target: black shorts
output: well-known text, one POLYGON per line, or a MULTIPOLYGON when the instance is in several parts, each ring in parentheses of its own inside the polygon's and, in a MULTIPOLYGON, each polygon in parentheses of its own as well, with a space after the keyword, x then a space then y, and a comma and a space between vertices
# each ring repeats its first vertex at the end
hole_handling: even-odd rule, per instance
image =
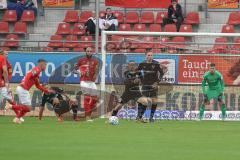
POLYGON ((142 95, 146 97, 154 98, 157 97, 157 89, 153 89, 151 85, 143 85, 142 88, 142 95))
POLYGON ((122 101, 121 99, 121 103, 125 104, 126 103, 130 101, 130 100, 134 100, 135 101, 142 96, 140 92, 136 91, 136 92, 127 91, 123 93, 121 97, 122 101))
POLYGON ((61 102, 60 100, 60 105, 56 106, 53 107, 55 112, 56 113, 60 115, 68 112, 72 109, 71 108, 68 101, 62 100, 61 102))

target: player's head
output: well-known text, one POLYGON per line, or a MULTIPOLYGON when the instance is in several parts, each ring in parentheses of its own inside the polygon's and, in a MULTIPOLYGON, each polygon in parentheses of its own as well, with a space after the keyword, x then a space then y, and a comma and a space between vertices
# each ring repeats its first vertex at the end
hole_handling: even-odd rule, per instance
POLYGON ((41 59, 38 60, 38 65, 42 71, 46 69, 47 62, 45 61, 47 60, 41 59))
POLYGON ((146 59, 147 62, 152 62, 153 58, 153 52, 152 51, 148 51, 145 53, 146 59))
POLYGON ((131 71, 135 71, 136 69, 136 64, 134 60, 130 60, 128 63, 128 70, 131 71))
POLYGON ((85 51, 86 53, 87 58, 91 58, 93 54, 93 50, 92 47, 87 47, 85 51))
POLYGON ((171 2, 173 6, 176 6, 177 4, 177 0, 172 0, 171 2))
POLYGON ((0 55, 2 55, 6 57, 8 56, 8 52, 4 50, 0 49, 0 55))
POLYGON ((112 14, 111 8, 107 7, 109 8, 106 8, 106 14, 108 15, 112 14))
POLYGON ((210 64, 210 69, 209 70, 211 74, 215 74, 214 73, 216 69, 215 68, 215 64, 213 63, 210 64))
POLYGON ((59 99, 57 98, 53 98, 52 101, 53 106, 55 106, 55 107, 59 105, 60 103, 59 99))

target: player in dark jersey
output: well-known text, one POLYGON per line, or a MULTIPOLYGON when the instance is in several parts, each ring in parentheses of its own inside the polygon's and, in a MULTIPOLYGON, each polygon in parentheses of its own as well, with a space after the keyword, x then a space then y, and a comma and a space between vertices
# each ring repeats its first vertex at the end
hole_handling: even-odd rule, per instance
MULTIPOLYGON (((78 117, 77 116, 77 110, 78 106, 76 101, 75 100, 71 100, 66 94, 65 96, 63 89, 56 87, 52 87, 50 88, 56 92, 54 93, 44 93, 42 98, 42 102, 40 108, 45 108, 44 107, 46 103, 48 103, 52 105, 57 117, 59 122, 62 122, 63 120, 62 116, 63 114, 69 112, 71 109, 73 113, 73 120, 78 121, 79 121, 78 117)), ((39 117, 40 121, 42 118, 42 112, 40 112, 39 117)), ((42 110, 39 111, 43 111, 43 109, 42 110)))
MULTIPOLYGON (((139 64, 138 69, 138 71, 142 73, 141 79, 142 91, 143 96, 150 98, 151 98, 151 104, 152 102, 151 109, 150 117, 149 121, 151 122, 154 122, 153 117, 157 107, 157 98, 158 84, 161 80, 164 74, 163 70, 160 66, 159 62, 154 60, 153 59, 153 54, 151 51, 147 51, 145 55, 146 55, 146 60, 139 64)), ((142 117, 146 109, 146 106, 142 106, 140 105, 138 109, 138 114, 137 118, 138 120, 142 119, 142 117)))
POLYGON ((136 63, 133 61, 129 61, 127 69, 128 70, 124 72, 124 81, 125 89, 123 94, 122 95, 120 100, 116 106, 113 110, 112 112, 112 116, 116 116, 118 112, 124 104, 128 103, 131 100, 137 101, 138 103, 138 105, 147 105, 148 101, 147 98, 142 97, 142 95, 140 91, 139 90, 140 79, 141 73, 136 70, 136 63))

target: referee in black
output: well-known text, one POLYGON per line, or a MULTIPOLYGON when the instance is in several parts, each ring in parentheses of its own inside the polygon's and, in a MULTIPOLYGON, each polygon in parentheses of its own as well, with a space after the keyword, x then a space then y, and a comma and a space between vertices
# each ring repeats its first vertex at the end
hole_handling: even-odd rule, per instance
MULTIPOLYGON (((158 84, 161 80, 164 74, 163 70, 160 66, 160 64, 158 61, 154 60, 153 59, 153 54, 151 51, 147 51, 145 54, 146 58, 143 62, 139 64, 138 69, 138 71, 142 74, 140 78, 141 79, 142 91, 142 95, 151 99, 151 110, 149 122, 154 122, 154 121, 153 117, 157 107, 157 98, 158 84)), ((139 106, 138 107, 138 114, 137 119, 140 120, 141 120, 143 115, 146 110, 146 106, 141 105, 139 106)))

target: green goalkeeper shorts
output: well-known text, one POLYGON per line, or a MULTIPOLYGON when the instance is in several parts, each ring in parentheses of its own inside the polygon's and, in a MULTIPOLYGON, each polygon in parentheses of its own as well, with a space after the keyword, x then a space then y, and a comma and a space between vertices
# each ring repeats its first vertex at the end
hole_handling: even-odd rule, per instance
MULTIPOLYGON (((220 94, 223 93, 217 90, 208 90, 206 93, 206 94, 208 98, 208 100, 214 99, 218 99, 220 94)), ((222 100, 224 100, 224 96, 220 96, 222 97, 222 100)))

